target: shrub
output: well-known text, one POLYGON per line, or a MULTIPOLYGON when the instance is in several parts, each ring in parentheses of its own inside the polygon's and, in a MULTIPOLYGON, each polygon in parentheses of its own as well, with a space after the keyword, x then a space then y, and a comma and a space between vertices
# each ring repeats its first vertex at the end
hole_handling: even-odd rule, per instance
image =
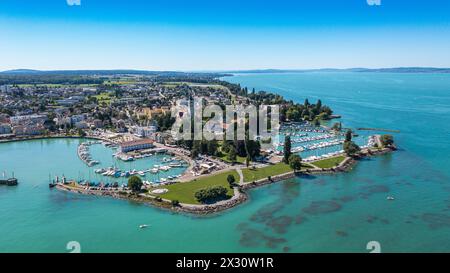
POLYGON ((218 187, 210 187, 202 189, 201 189, 195 193, 195 197, 199 202, 204 203, 210 203, 218 200, 225 199, 227 196, 227 189, 221 186, 216 186, 218 187))

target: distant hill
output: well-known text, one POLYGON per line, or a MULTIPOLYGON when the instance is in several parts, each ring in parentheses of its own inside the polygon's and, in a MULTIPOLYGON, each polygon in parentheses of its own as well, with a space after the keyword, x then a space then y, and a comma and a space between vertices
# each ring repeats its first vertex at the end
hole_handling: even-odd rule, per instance
POLYGON ((35 75, 121 75, 125 74, 140 75, 157 75, 162 73, 179 74, 184 74, 181 72, 169 71, 165 72, 161 71, 156 71, 134 70, 52 70, 46 71, 42 70, 20 69, 10 70, 0 72, 0 74, 7 75, 22 75, 26 74, 35 75))
POLYGON ((233 70, 209 72, 193 72, 171 71, 158 71, 136 70, 52 70, 46 71, 42 70, 22 69, 9 70, 0 72, 0 75, 8 75, 12 76, 27 75, 32 75, 36 76, 41 75, 54 75, 77 76, 90 76, 95 75, 99 76, 110 75, 131 75, 164 76, 173 76, 171 77, 182 76, 197 75, 224 76, 224 74, 243 73, 295 73, 318 72, 363 72, 396 73, 450 73, 450 68, 418 67, 398 67, 396 68, 378 68, 374 69, 368 68, 357 68, 339 69, 333 68, 311 69, 266 69, 244 70, 233 70))
POLYGON ((39 70, 25 69, 16 69, 14 70, 9 70, 1 72, 0 73, 1 74, 32 74, 41 72, 39 70))

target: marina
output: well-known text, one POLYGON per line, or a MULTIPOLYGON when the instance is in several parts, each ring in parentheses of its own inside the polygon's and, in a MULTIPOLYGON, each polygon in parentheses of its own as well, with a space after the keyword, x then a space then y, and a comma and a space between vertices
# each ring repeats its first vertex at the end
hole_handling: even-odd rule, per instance
MULTIPOLYGON (((284 140, 286 136, 290 136, 292 146, 291 151, 294 153, 298 153, 302 157, 304 162, 311 162, 336 156, 344 153, 342 146, 344 142, 344 134, 341 132, 337 132, 325 127, 315 127, 307 122, 300 123, 288 122, 281 127, 280 131, 279 142, 275 144, 275 153, 278 155, 282 155, 284 146, 284 140)), ((375 144, 373 135, 354 135, 353 140, 362 148, 373 147, 375 144)))
POLYGON ((89 151, 89 147, 92 145, 100 144, 103 142, 99 141, 88 141, 80 144, 77 149, 77 153, 79 157, 87 166, 91 167, 100 163, 100 162, 91 158, 91 155, 89 151))

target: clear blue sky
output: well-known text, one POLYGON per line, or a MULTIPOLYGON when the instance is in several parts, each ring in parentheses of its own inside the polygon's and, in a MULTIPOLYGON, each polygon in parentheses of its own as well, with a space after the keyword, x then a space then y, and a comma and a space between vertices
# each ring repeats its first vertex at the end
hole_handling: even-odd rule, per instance
POLYGON ((38 69, 135 69, 158 70, 213 70, 278 68, 282 69, 321 68, 421 66, 450 67, 450 0, 381 0, 381 6, 369 6, 366 0, 257 0, 207 0, 81 0, 81 5, 68 6, 67 0, 0 0, 0 70, 23 68, 38 69))

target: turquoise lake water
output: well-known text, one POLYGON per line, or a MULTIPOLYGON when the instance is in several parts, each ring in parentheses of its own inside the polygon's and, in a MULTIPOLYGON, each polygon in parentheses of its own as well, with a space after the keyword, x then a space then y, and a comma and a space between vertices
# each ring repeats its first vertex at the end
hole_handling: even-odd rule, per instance
MULTIPOLYGON (((250 191, 250 200, 244 204, 218 215, 203 217, 173 213, 148 206, 120 200, 72 194, 48 189, 48 175, 64 174, 68 177, 94 178, 93 169, 86 167, 77 157, 76 148, 81 140, 71 139, 41 140, 0 144, 0 170, 14 171, 21 184, 16 188, 0 186, 0 252, 67 252, 66 245, 69 241, 79 241, 82 252, 365 252, 368 241, 379 241, 383 252, 450 252, 450 92, 450 75, 436 74, 327 73, 298 73, 294 74, 257 74, 237 75, 226 79, 248 87, 280 93, 287 98, 297 101, 320 99, 342 117, 345 126, 387 128, 401 130, 394 135, 400 150, 392 154, 363 160, 350 172, 344 174, 296 178, 250 191), (149 224, 150 228, 139 230, 139 224, 149 224), (395 196, 395 201, 387 201, 386 196, 395 196)), ((105 167, 113 164, 110 150, 92 146, 93 159, 100 160, 105 167)), ((123 166, 138 169, 157 163, 158 159, 148 159, 123 166)))

